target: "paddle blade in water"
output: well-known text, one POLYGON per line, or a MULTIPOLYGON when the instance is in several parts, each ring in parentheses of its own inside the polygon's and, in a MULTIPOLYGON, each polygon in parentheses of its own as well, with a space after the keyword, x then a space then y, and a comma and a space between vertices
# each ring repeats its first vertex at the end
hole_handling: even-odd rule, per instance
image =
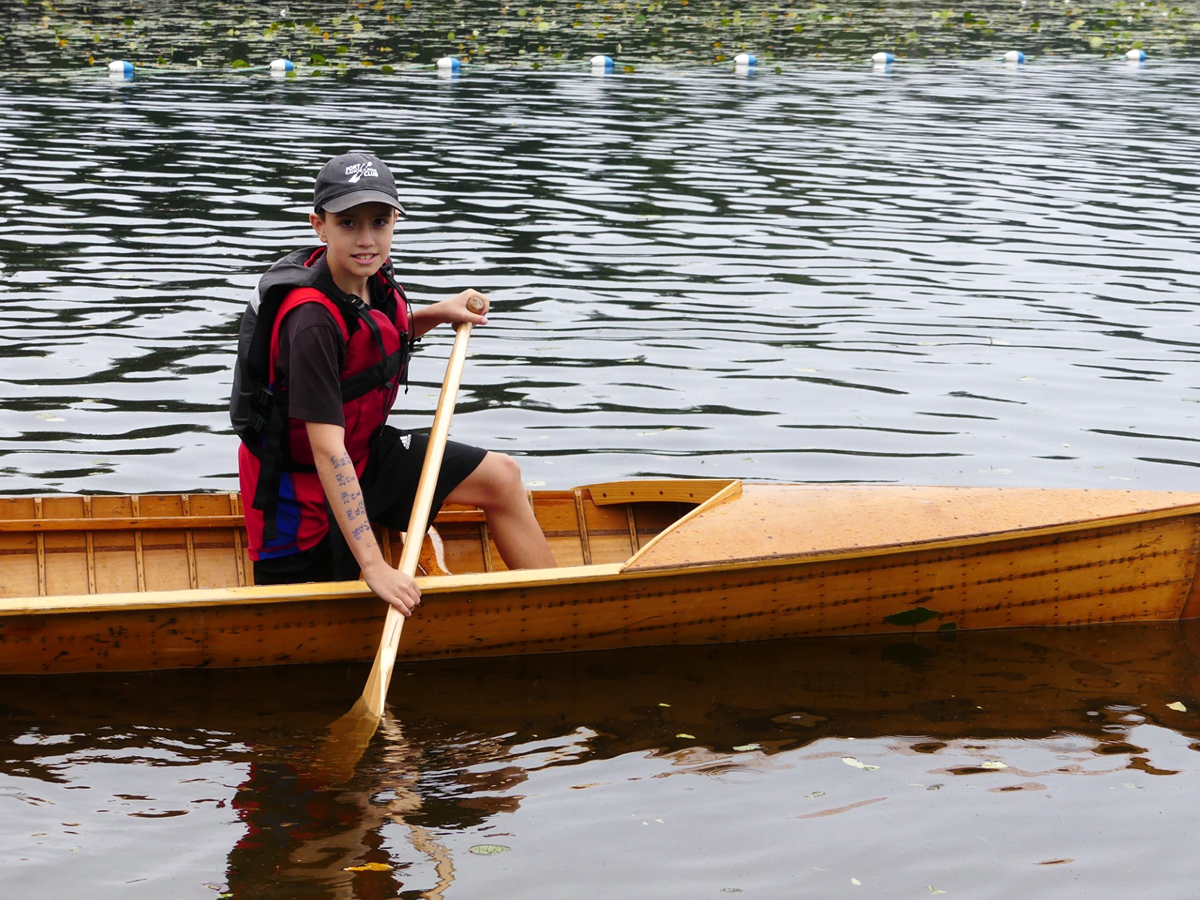
POLYGON ((381 716, 372 710, 365 698, 360 697, 351 710, 330 725, 328 734, 311 763, 310 775, 329 785, 342 784, 349 781, 378 727, 381 716))

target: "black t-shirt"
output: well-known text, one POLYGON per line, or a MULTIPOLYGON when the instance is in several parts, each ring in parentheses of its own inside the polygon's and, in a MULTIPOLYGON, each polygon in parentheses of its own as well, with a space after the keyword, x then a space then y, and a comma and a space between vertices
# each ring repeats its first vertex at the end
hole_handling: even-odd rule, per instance
POLYGON ((287 313, 280 329, 280 340, 277 358, 277 368, 281 383, 288 388, 288 416, 310 422, 344 426, 344 413, 341 396, 340 374, 345 361, 346 346, 341 329, 333 314, 322 303, 304 303, 287 313))
MULTIPOLYGON (((289 391, 289 417, 309 422, 345 426, 341 389, 341 374, 345 361, 347 349, 338 320, 328 308, 316 301, 301 304, 286 314, 281 327, 277 364, 280 381, 289 391)), ((374 277, 368 283, 372 305, 376 306, 385 299, 384 288, 374 277)))

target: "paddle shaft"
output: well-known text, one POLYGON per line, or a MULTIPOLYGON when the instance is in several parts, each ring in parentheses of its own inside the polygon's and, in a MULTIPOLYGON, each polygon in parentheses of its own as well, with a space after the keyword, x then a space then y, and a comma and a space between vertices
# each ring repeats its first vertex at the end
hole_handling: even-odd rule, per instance
MULTIPOLYGON (((428 528, 429 516, 466 357, 467 347, 472 325, 465 322, 458 325, 430 435, 398 568, 408 576, 415 576, 424 536, 428 528)), ((395 606, 389 606, 379 647, 359 705, 378 720, 382 716, 405 618, 395 606)))

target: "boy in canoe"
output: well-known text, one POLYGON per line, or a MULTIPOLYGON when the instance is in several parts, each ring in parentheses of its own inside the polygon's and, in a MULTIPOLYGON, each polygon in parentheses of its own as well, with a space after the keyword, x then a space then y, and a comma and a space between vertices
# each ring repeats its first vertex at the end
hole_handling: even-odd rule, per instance
MULTIPOLYGON (((242 319, 230 414, 239 437, 239 476, 256 584, 364 579, 372 591, 408 616, 421 597, 415 581, 386 562, 370 526, 375 522, 403 530, 407 525, 427 447, 426 435, 399 430, 385 423, 401 387, 407 387, 409 353, 416 340, 439 324, 487 324, 488 297, 473 289, 414 311, 394 277, 389 255, 396 221, 404 214, 390 170, 375 155, 359 152, 331 158, 316 176, 311 224, 323 246, 291 253, 267 271, 242 319)), ((446 445, 429 520, 446 501, 482 508, 501 556, 510 568, 553 567, 553 557, 528 503, 519 467, 509 456, 450 441, 446 445)))

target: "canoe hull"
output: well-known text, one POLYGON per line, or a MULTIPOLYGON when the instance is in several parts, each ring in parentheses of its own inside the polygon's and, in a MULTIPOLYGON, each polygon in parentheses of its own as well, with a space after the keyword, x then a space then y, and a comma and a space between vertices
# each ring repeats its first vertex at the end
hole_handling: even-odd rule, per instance
MULTIPOLYGON (((725 643, 790 637, 1049 626, 1171 620, 1200 616, 1195 586, 1200 513, 1183 511, 1150 518, 862 550, 641 569, 615 564, 584 565, 538 573, 492 573, 424 578, 424 602, 406 629, 399 656, 410 659, 580 651, 656 645, 725 643)), ((278 665, 370 659, 376 649, 382 617, 380 603, 357 582, 294 587, 282 592, 248 586, 224 591, 174 591, 156 604, 137 598, 124 604, 75 605, 0 617, 0 673, 50 673, 278 665)))

